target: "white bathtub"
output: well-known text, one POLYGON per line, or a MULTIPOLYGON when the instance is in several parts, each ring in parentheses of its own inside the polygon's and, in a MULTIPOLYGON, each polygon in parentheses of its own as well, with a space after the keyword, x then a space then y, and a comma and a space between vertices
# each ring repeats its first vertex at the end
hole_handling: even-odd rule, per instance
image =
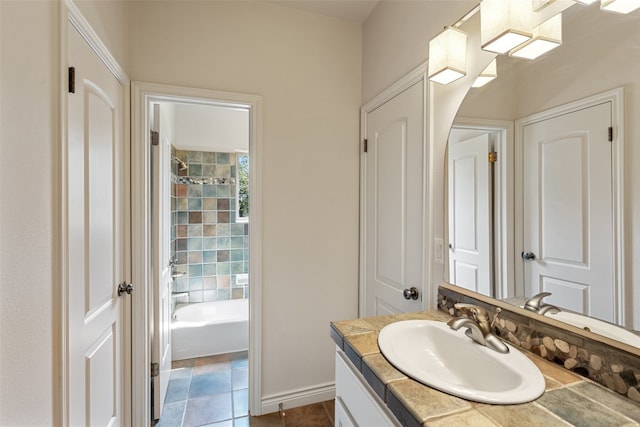
POLYGON ((248 350, 248 299, 185 304, 176 308, 171 326, 172 354, 172 360, 178 360, 248 350))

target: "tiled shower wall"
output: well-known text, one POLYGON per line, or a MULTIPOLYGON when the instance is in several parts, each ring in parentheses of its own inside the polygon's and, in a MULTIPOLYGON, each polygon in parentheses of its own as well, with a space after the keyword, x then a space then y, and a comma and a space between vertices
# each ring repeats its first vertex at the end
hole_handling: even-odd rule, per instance
POLYGON ((249 284, 241 281, 238 276, 249 272, 249 241, 248 237, 249 223, 236 223, 236 154, 194 151, 173 150, 173 156, 184 161, 189 167, 185 170, 180 170, 176 162, 172 162, 172 253, 177 261, 176 270, 178 277, 174 280, 173 291, 178 292, 188 291, 188 295, 179 297, 176 302, 201 302, 248 298, 249 284))

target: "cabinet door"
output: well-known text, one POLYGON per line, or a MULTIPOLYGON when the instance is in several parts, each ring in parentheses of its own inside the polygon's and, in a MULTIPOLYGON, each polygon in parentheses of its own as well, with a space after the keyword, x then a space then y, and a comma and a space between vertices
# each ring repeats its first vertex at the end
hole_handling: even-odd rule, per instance
MULTIPOLYGON (((336 402, 341 402, 346 413, 351 424, 345 421, 345 426, 378 427, 400 427, 401 425, 394 416, 383 401, 375 393, 363 377, 348 360, 344 352, 338 350, 336 354, 336 402)), ((336 426, 340 425, 338 422, 338 409, 336 409, 336 426)))
POLYGON ((351 416, 348 411, 344 406, 344 404, 341 398, 337 397, 335 401, 335 427, 357 427, 351 416))

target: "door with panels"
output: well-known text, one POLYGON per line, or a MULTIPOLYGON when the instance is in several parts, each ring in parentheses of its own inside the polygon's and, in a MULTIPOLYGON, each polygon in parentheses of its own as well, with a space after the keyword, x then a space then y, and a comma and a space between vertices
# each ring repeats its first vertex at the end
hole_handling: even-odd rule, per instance
POLYGON ((64 398, 68 406, 68 425, 116 426, 129 424, 123 417, 126 357, 124 351, 124 338, 125 310, 129 305, 127 299, 133 287, 124 282, 128 240, 125 233, 124 195, 125 191, 124 87, 73 25, 68 25, 68 50, 69 66, 76 70, 70 76, 68 100, 68 135, 63 182, 66 196, 65 212, 66 280, 65 286, 67 322, 65 359, 68 381, 64 398))
POLYGON ((424 271, 424 241, 426 234, 424 217, 425 109, 425 80, 419 80, 366 114, 366 151, 363 155, 362 188, 364 199, 361 220, 363 227, 363 265, 364 317, 420 310, 422 306, 422 295, 424 271))

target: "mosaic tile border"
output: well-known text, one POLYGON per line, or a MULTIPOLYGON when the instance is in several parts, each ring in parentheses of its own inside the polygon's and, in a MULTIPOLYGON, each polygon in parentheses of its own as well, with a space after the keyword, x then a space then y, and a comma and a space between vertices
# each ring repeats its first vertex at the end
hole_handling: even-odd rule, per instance
POLYGON ((590 379, 636 403, 640 403, 640 357, 631 353, 579 334, 531 318, 514 311, 492 305, 468 295, 440 286, 438 290, 437 308, 455 316, 460 315, 453 305, 459 302, 475 304, 488 310, 492 318, 496 334, 516 346, 540 356, 570 371, 590 379))

